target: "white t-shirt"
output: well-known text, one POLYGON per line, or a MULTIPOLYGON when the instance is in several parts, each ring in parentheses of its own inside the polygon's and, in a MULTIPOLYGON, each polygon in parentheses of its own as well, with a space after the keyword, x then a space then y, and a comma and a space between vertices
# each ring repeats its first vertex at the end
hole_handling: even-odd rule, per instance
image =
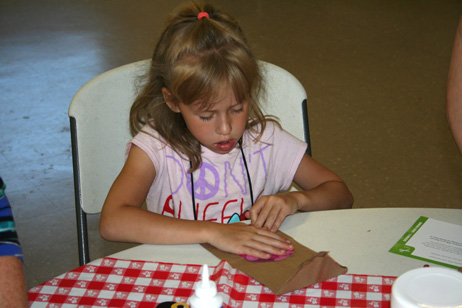
MULTIPOLYGON (((169 145, 165 146, 164 139, 152 128, 145 126, 142 130, 148 133, 139 132, 128 144, 127 154, 133 143, 143 150, 151 159, 156 170, 156 176, 149 190, 146 201, 148 210, 163 215, 190 220, 194 219, 194 207, 197 214, 197 219, 226 223, 236 220, 251 208, 250 186, 241 150, 237 147, 227 154, 217 154, 202 146, 202 167, 193 173, 195 206, 193 206, 191 191, 191 176, 188 172, 191 163, 176 153, 169 145)), ((262 195, 271 195, 288 189, 292 182, 296 171, 306 150, 307 144, 299 140, 269 121, 259 142, 255 143, 252 138, 252 134, 246 131, 242 139, 243 150, 251 180, 254 202, 262 195)))

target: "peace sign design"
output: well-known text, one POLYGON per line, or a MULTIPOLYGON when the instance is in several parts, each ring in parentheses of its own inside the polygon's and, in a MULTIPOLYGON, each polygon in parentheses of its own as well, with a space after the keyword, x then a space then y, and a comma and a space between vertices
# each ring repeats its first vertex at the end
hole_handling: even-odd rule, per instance
MULTIPOLYGON (((220 181, 220 177, 218 171, 215 167, 203 161, 198 175, 197 172, 193 175, 194 181, 194 195, 196 199, 203 200, 207 200, 215 196, 219 190, 220 181), (209 183, 206 178, 208 177, 215 183, 209 183)), ((192 195, 191 186, 191 177, 186 177, 188 190, 192 195)))

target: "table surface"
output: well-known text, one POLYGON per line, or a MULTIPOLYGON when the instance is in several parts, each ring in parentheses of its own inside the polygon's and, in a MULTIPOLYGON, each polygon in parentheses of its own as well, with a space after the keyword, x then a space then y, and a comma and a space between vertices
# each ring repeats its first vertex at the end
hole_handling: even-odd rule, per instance
POLYGON ((198 281, 201 264, 209 264, 211 271, 211 279, 217 282, 218 291, 224 297, 224 307, 247 308, 276 307, 280 308, 325 307, 329 308, 358 307, 390 308, 391 289, 396 277, 413 268, 422 267, 425 263, 418 260, 389 253, 389 249, 398 241, 421 215, 446 222, 460 224, 462 220, 462 209, 396 208, 378 208, 328 211, 296 214, 287 218, 281 229, 300 243, 316 251, 330 251, 330 255, 339 263, 350 268, 348 273, 299 290, 278 296, 266 287, 234 268, 226 261, 221 261, 199 245, 141 245, 112 255, 106 258, 95 260, 84 266, 68 272, 29 290, 29 299, 30 307, 38 308, 63 307, 129 307, 133 308, 154 307, 163 302, 185 302, 192 295, 194 283, 198 281))
MULTIPOLYGON (((287 234, 303 245, 315 251, 328 251, 331 257, 342 265, 348 267, 348 273, 371 275, 398 276, 409 270, 424 266, 427 262, 390 253, 389 249, 398 241, 420 216, 428 217, 450 223, 462 224, 462 209, 424 208, 375 208, 373 209, 360 209, 340 210, 300 213, 287 217, 280 230, 287 234)), ((123 259, 192 264, 207 264, 214 267, 221 261, 199 245, 148 245, 144 244, 114 254, 108 257, 123 259)))
MULTIPOLYGON (((185 303, 193 293, 193 287, 200 279, 201 265, 164 263, 145 261, 122 260, 111 258, 103 258, 59 276, 34 288, 29 291, 30 308, 97 308, 106 307, 153 308, 162 303, 170 303, 167 307, 172 307, 171 303, 185 303)), ((216 282, 218 291, 223 300, 223 308, 343 308, 347 307, 354 308, 390 308, 391 289, 396 277, 357 275, 341 275, 286 294, 276 295, 271 290, 245 274, 235 269, 226 261, 222 261, 217 267, 210 267, 210 279, 216 282)))

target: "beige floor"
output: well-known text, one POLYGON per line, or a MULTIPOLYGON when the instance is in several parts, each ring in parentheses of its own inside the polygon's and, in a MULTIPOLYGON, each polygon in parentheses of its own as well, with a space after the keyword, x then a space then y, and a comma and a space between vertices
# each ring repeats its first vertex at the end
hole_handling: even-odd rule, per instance
MULTIPOLYGON (((301 80, 308 93, 311 136, 314 157, 335 171, 345 179, 356 198, 355 207, 445 207, 462 208, 462 159, 450 134, 445 116, 445 83, 455 29, 462 12, 462 2, 458 0, 357 1, 273 0, 216 0, 212 1, 235 16, 246 30, 259 58, 286 68, 301 80)), ((75 92, 89 79, 111 68, 150 57, 153 43, 160 32, 165 16, 182 1, 141 0, 135 1, 86 1, 82 0, 28 1, 0 0, 0 130, 1 134, 0 171, 8 186, 7 194, 12 204, 25 255, 28 286, 31 287, 78 266, 76 245, 70 141, 67 108, 75 92)), ((97 258, 126 247, 102 241, 97 233, 98 217, 93 215, 90 219, 92 258, 97 258)))

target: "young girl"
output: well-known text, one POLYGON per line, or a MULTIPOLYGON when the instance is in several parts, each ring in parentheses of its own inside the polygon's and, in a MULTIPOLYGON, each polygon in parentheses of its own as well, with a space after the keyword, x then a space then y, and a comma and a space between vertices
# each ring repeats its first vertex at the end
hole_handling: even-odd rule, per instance
POLYGON ((129 143, 126 163, 107 196, 101 215, 100 232, 108 240, 158 244, 208 243, 224 251, 266 259, 273 255, 282 255, 293 248, 290 242, 275 233, 286 217, 298 211, 311 211, 352 207, 353 198, 345 184, 340 178, 306 154, 306 144, 282 130, 274 120, 263 115, 257 100, 262 82, 258 64, 237 22, 228 15, 206 4, 189 4, 171 17, 155 48, 147 83, 133 104, 130 114, 130 122, 133 138, 129 143), (276 194, 287 189, 293 181, 301 187, 302 191, 276 194), (249 218, 252 224, 230 223, 249 218), (146 201, 147 210, 141 208, 146 201))

